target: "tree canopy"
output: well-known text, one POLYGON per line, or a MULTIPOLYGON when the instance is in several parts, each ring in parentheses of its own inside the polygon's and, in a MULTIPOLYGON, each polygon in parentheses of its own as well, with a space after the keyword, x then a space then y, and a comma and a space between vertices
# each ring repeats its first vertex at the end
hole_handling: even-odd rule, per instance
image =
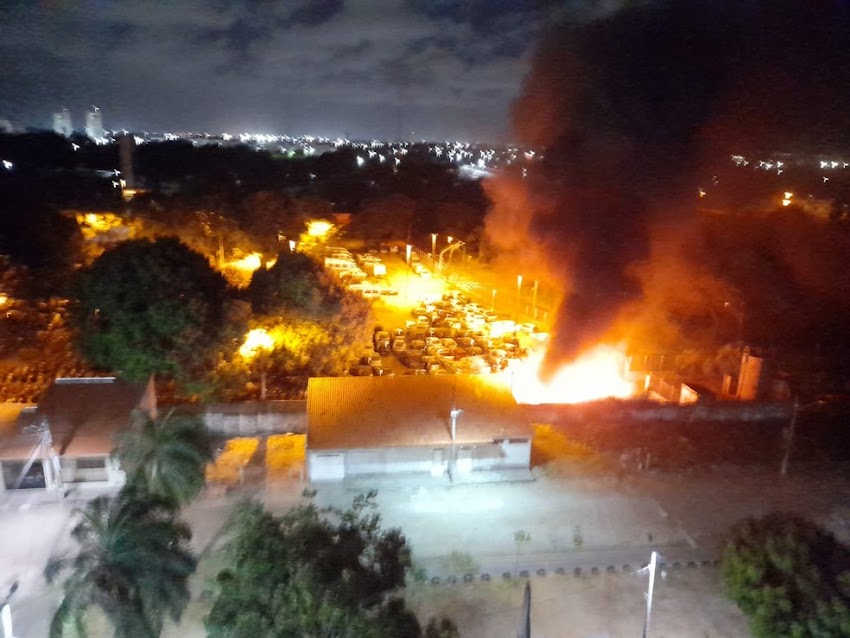
POLYGON ((142 413, 134 414, 132 427, 121 434, 115 452, 127 477, 127 483, 131 488, 150 495, 174 507, 190 502, 204 486, 205 466, 213 459, 211 439, 207 430, 198 417, 170 414, 154 420, 142 413))
POLYGON ((206 622, 208 636, 215 638, 268 637, 417 638, 422 636, 452 638, 458 634, 450 622, 433 623, 424 635, 418 621, 397 595, 411 566, 410 548, 398 529, 381 530, 379 516, 371 511, 374 506, 373 493, 356 497, 350 510, 329 509, 321 511, 313 504, 302 505, 281 516, 274 516, 255 503, 246 503, 235 512, 230 524, 233 535, 227 547, 228 565, 218 576, 220 590, 206 622))
POLYGON ((45 574, 50 580, 70 562, 71 572, 64 584, 65 595, 51 623, 50 637, 57 638, 67 635, 86 636, 86 611, 93 606, 99 607, 113 627, 115 638, 155 638, 159 636, 166 616, 177 622, 190 599, 188 580, 197 565, 188 545, 190 532, 187 526, 175 520, 171 508, 158 501, 145 498, 131 490, 122 490, 114 500, 99 496, 80 512, 81 518, 72 531, 72 537, 81 545, 78 554, 69 561, 61 560, 50 562, 45 574))
POLYGON ((724 550, 722 561, 722 575, 729 595, 749 618, 753 634, 758 638, 785 636, 796 638, 837 638, 850 635, 850 549, 837 541, 833 535, 806 520, 790 514, 774 513, 759 519, 746 519, 732 529, 724 550))
POLYGON ((225 331, 227 284, 220 274, 214 271, 203 256, 192 251, 175 239, 167 238, 155 241, 141 240, 128 241, 106 252, 81 274, 78 289, 78 303, 73 307, 82 353, 95 366, 115 371, 128 379, 141 380, 155 373, 182 381, 199 377, 212 369, 216 346, 225 331))
POLYGON ((274 312, 284 310, 293 310, 303 312, 310 316, 317 316, 335 309, 343 293, 341 289, 328 279, 320 265, 307 255, 286 250, 280 252, 274 265, 270 268, 255 271, 248 289, 248 294, 255 312, 274 312))

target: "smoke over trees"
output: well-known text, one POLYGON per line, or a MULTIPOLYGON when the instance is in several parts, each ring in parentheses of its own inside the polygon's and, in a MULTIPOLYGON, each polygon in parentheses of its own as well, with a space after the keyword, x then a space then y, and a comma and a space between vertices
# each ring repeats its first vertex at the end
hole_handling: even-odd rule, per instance
MULTIPOLYGON (((629 8, 590 23, 554 25, 543 38, 513 113, 515 133, 524 144, 545 148, 545 158, 523 179, 505 178, 487 188, 494 203, 486 225, 492 244, 521 258, 529 244, 536 246, 543 263, 536 266, 565 285, 548 362, 549 371, 597 340, 647 334, 653 322, 673 340, 694 321, 710 326, 718 311, 712 307, 745 294, 746 281, 747 269, 739 264, 728 270, 716 258, 731 251, 723 238, 716 240, 724 250, 714 251, 711 236, 697 221, 698 189, 715 181, 718 165, 733 153, 764 151, 810 152, 847 141, 847 126, 838 113, 850 93, 850 14, 842 3, 774 2, 697 2, 675 0, 629 8)), ((751 275, 764 276, 759 267, 751 275)))

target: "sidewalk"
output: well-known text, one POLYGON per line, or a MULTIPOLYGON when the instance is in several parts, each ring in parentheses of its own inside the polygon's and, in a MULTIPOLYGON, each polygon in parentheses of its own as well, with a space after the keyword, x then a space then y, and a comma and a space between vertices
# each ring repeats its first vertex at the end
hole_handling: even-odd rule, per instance
POLYGON ((521 549, 519 555, 469 555, 469 563, 477 568, 475 573, 460 573, 449 557, 431 557, 415 559, 416 566, 423 569, 432 583, 482 580, 553 575, 594 575, 602 573, 635 572, 648 564, 651 552, 656 549, 659 553, 658 570, 679 569, 715 566, 720 557, 720 546, 694 548, 685 546, 647 547, 612 548, 547 554, 523 554, 521 549))

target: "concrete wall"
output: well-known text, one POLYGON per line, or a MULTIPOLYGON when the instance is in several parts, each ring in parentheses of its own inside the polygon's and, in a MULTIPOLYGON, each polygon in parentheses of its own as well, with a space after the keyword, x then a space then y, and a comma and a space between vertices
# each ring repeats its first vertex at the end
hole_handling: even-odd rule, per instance
MULTIPOLYGON (((260 402, 246 402, 230 404, 209 404, 193 406, 180 406, 180 412, 194 414, 200 417, 207 428, 213 434, 227 437, 240 436, 256 436, 272 434, 294 433, 301 434, 306 433, 307 418, 306 401, 264 401, 260 402)), ((159 412, 164 413, 169 409, 162 405, 159 412)))
POLYGON ((696 404, 682 405, 649 401, 630 401, 610 400, 576 405, 552 405, 522 406, 530 422, 538 423, 554 423, 568 424, 573 421, 579 423, 591 420, 605 420, 615 422, 627 422, 632 421, 637 424, 647 421, 658 421, 684 424, 695 421, 718 422, 757 422, 789 420, 792 408, 790 403, 770 402, 721 401, 708 404, 696 404))
MULTIPOLYGON (((448 470, 452 452, 450 444, 429 446, 327 451, 308 451, 307 463, 309 480, 336 480, 347 477, 374 474, 389 474, 419 473, 441 476, 448 470)), ((459 473, 505 469, 526 469, 530 467, 531 443, 529 439, 507 439, 495 442, 467 445, 460 445, 455 448, 455 469, 459 473)))
POLYGON ((124 484, 126 477, 125 472, 121 470, 117 459, 105 455, 95 457, 72 458, 64 457, 60 461, 61 465, 62 481, 65 485, 70 483, 105 486, 120 486, 124 484), (101 463, 101 467, 92 467, 101 463))

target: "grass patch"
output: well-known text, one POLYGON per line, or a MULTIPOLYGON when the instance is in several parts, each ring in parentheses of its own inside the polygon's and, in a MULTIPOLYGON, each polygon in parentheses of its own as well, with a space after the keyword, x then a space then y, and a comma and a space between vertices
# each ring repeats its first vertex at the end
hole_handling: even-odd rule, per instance
POLYGON ((207 465, 205 472, 207 484, 216 483, 231 486, 241 483, 243 469, 250 461, 259 446, 259 439, 252 437, 241 437, 228 440, 223 449, 214 462, 207 465))
POLYGON ((269 478, 289 476, 293 471, 300 470, 305 460, 306 452, 306 435, 300 434, 283 434, 268 436, 266 444, 266 457, 265 462, 269 478))

